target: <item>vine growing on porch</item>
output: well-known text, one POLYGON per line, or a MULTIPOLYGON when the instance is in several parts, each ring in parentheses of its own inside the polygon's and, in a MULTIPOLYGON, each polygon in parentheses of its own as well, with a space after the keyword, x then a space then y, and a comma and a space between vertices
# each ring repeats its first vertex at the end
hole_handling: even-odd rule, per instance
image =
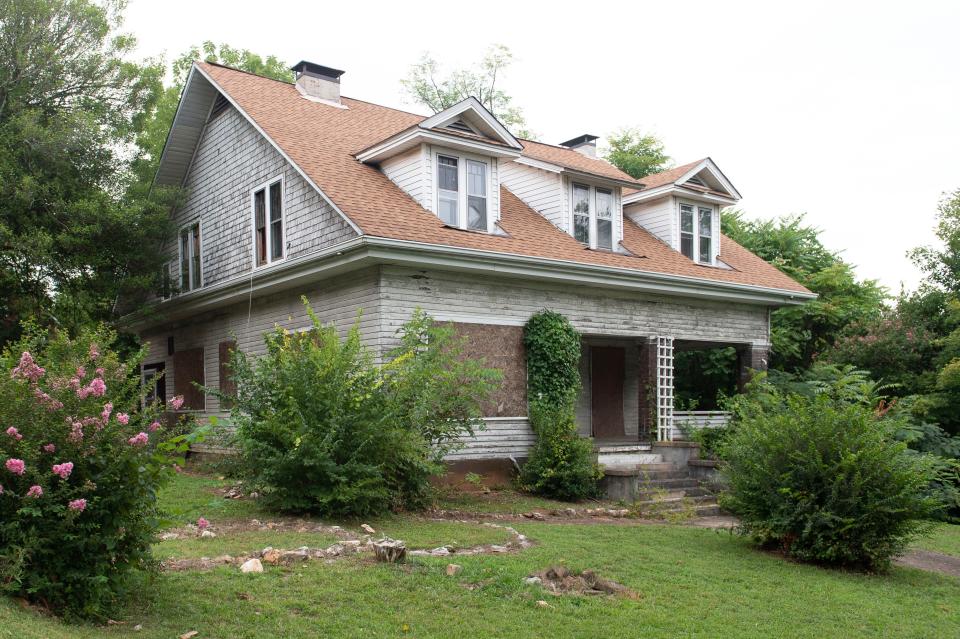
POLYGON ((581 352, 581 337, 566 317, 553 311, 543 310, 533 315, 524 327, 524 343, 527 361, 530 424, 538 440, 521 472, 520 482, 523 489, 554 498, 569 500, 577 500, 597 495, 602 474, 594 458, 591 440, 578 436, 575 421, 575 405, 581 386, 579 367, 581 352))

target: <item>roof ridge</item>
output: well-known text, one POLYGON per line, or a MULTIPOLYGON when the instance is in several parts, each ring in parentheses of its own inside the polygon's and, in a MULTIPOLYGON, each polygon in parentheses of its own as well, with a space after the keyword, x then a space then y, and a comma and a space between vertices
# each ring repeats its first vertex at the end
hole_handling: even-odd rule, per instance
POLYGON ((280 83, 291 86, 295 86, 295 83, 255 73, 218 62, 199 59, 197 59, 193 62, 198 62, 215 66, 234 71, 255 77, 280 83))

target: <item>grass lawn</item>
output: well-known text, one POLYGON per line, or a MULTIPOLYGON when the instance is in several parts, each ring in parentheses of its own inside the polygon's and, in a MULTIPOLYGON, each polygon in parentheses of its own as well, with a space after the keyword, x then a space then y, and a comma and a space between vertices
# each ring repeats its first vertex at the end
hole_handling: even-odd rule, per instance
MULTIPOLYGON (((799 565, 754 550, 744 541, 724 532, 670 525, 579 525, 524 521, 513 525, 538 543, 516 554, 412 559, 405 566, 381 565, 357 556, 329 563, 313 562, 287 567, 268 567, 263 575, 243 575, 234 567, 219 567, 211 571, 163 573, 130 606, 118 627, 68 627, 8 600, 0 600, 0 637, 174 637, 191 630, 199 631, 198 639, 209 637, 663 637, 960 637, 960 579, 898 567, 886 576, 870 576, 799 565), (523 582, 524 576, 560 562, 575 570, 590 568, 641 593, 640 600, 605 597, 553 597, 523 582), (463 574, 451 578, 444 573, 449 560, 464 566, 463 574), (549 608, 536 605, 539 599, 548 600, 549 608)), ((269 518, 247 500, 224 501, 210 492, 221 484, 215 480, 184 476, 166 491, 164 498, 184 507, 176 518, 185 523, 203 514, 217 528, 232 520, 269 518)), ((394 517, 368 522, 380 532, 407 540, 410 545, 427 547, 454 542, 464 545, 494 542, 503 531, 479 525, 431 521, 413 517, 394 517)), ((231 544, 288 547, 304 537, 291 532, 258 531, 246 537, 227 534, 203 542, 211 557, 231 544)), ((158 555, 196 556, 198 539, 160 543, 158 555)), ((956 526, 937 538, 956 541, 956 526)), ((342 522, 343 527, 355 527, 358 522, 342 522)))
POLYGON ((942 524, 937 527, 934 533, 930 538, 919 541, 914 547, 926 550, 938 552, 958 557, 960 557, 960 525, 942 524))

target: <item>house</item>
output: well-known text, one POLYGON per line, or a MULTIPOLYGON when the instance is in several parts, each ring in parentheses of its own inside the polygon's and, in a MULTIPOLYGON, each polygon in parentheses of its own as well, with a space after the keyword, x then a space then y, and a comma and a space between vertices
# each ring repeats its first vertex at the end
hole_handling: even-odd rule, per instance
POLYGON ((186 186, 187 199, 174 214, 180 233, 170 249, 169 276, 179 290, 137 318, 135 326, 150 347, 143 375, 156 377, 160 396, 185 395, 185 409, 213 415, 223 410, 216 398, 197 391, 192 382, 230 390, 224 371, 230 349, 262 353, 262 334, 277 324, 292 330, 309 325, 299 298, 306 294, 322 320, 346 330, 358 317, 364 341, 380 356, 396 344, 396 331, 418 306, 470 338, 470 352, 504 371, 504 382, 480 432, 451 461, 523 458, 534 440, 528 422, 522 326, 533 313, 546 307, 565 314, 583 335, 582 394, 576 415, 581 433, 602 442, 637 445, 674 437, 672 360, 675 349, 719 345, 736 346, 742 371, 764 368, 769 347, 771 310, 815 297, 807 289, 720 233, 720 210, 739 201, 739 192, 710 157, 637 181, 596 156, 596 136, 581 135, 559 145, 517 139, 475 99, 469 98, 428 118, 341 95, 342 71, 307 62, 295 65, 296 83, 276 81, 215 64, 196 62, 190 72, 159 167, 156 184, 186 186))

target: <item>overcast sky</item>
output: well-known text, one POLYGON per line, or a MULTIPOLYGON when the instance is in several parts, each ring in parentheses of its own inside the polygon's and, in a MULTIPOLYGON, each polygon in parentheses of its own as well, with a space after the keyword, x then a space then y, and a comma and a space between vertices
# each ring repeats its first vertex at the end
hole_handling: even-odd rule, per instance
POLYGON ((876 278, 893 291, 917 285, 920 275, 904 255, 909 248, 932 241, 935 210, 942 193, 960 188, 960 2, 769 2, 588 2, 567 6, 559 2, 344 2, 131 0, 125 27, 139 38, 139 55, 174 57, 192 45, 208 39, 294 62, 304 59, 344 70, 343 95, 422 112, 404 97, 399 81, 426 50, 451 69, 475 62, 492 42, 508 45, 516 58, 503 83, 541 141, 557 143, 583 133, 605 136, 621 126, 636 126, 660 136, 677 165, 710 155, 744 196, 740 206, 753 218, 805 212, 831 248, 841 250, 862 277, 876 278))

